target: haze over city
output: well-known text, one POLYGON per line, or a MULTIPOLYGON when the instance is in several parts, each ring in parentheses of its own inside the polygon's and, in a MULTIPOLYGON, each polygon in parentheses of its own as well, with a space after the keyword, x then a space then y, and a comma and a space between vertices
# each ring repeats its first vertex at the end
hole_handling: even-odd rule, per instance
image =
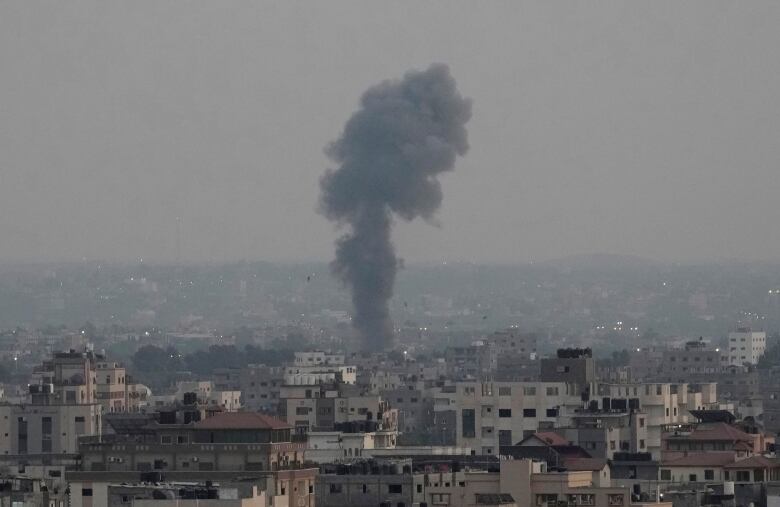
POLYGON ((408 262, 523 262, 602 252, 669 261, 780 260, 780 236, 772 229, 780 219, 778 170, 780 121, 778 2, 667 1, 636 3, 479 2, 374 3, 134 2, 78 2, 3 2, 0 6, 0 233, 0 262, 81 260, 183 262, 250 260, 329 261, 338 232, 317 210, 320 177, 335 164, 323 153, 358 106, 360 94, 372 85, 439 62, 448 64, 462 94, 473 100, 468 153, 440 178, 444 200, 431 222, 398 223, 393 232, 397 254, 408 262))

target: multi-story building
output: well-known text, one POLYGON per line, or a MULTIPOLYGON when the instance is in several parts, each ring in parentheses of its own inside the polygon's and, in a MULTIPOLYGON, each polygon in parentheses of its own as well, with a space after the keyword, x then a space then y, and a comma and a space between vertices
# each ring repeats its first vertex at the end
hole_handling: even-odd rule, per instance
POLYGON ((690 377, 696 375, 709 375, 721 372, 728 363, 728 354, 716 347, 712 347, 704 340, 686 342, 684 349, 670 349, 664 350, 658 379, 674 382, 689 382, 690 377))
POLYGON ((596 374, 595 363, 590 349, 559 349, 556 353, 556 357, 550 358, 543 358, 541 361, 541 375, 540 379, 544 382, 565 382, 585 387, 596 380, 596 374))
POLYGON ((550 427, 567 424, 566 415, 583 406, 581 391, 573 385, 562 382, 457 382, 454 404, 456 412, 456 442, 459 447, 470 447, 480 454, 498 454, 500 446, 511 445, 534 433, 543 425, 550 427))
POLYGON ((311 351, 307 352, 295 352, 294 366, 301 367, 321 366, 324 365, 339 366, 345 364, 345 358, 344 354, 333 353, 321 351, 311 351))
POLYGON ((521 333, 518 329, 511 328, 504 331, 500 331, 479 340, 468 346, 449 347, 445 352, 445 363, 448 377, 454 380, 490 380, 513 381, 533 381, 538 380, 539 366, 537 355, 537 336, 532 333, 521 333))
POLYGON ((350 465, 323 465, 316 481, 318 507, 339 507, 347 505, 354 507, 433 505, 444 505, 454 507, 495 506, 509 507, 573 505, 584 505, 598 507, 627 507, 633 505, 650 505, 671 507, 671 502, 658 502, 654 491, 646 493, 642 504, 633 504, 631 488, 595 484, 591 470, 549 471, 543 463, 522 459, 493 461, 481 456, 479 461, 468 461, 461 457, 447 460, 442 457, 360 461, 350 465))
POLYGON ((284 368, 284 383, 287 385, 312 385, 324 383, 342 382, 346 384, 355 384, 357 379, 357 369, 355 366, 322 364, 313 366, 301 366, 295 365, 284 368))
POLYGON ((763 331, 755 331, 748 327, 739 327, 734 331, 729 333, 728 340, 728 361, 730 365, 740 366, 746 363, 751 364, 757 364, 760 358, 764 353, 766 349, 766 333, 763 331))
POLYGON ((251 364, 241 370, 240 381, 241 401, 246 410, 275 414, 278 412, 279 396, 281 387, 284 382, 284 368, 251 364))
POLYGON ((624 411, 600 410, 592 411, 584 410, 571 415, 571 426, 554 430, 568 441, 583 448, 594 458, 614 459, 615 454, 622 453, 642 453, 647 451, 647 433, 646 414, 633 410, 624 411))
POLYGON ((636 410, 646 414, 645 423, 647 427, 646 450, 656 459, 660 459, 663 429, 669 425, 687 423, 696 419, 691 415, 690 410, 699 410, 713 406, 717 402, 715 384, 705 384, 695 385, 666 383, 612 384, 599 383, 591 392, 589 406, 602 404, 602 408, 621 411, 636 410))
POLYGON ((345 430, 350 432, 359 431, 373 431, 377 429, 397 430, 398 419, 397 410, 391 409, 381 396, 368 394, 360 391, 354 386, 343 384, 319 384, 315 385, 285 385, 280 388, 279 416, 294 427, 296 432, 302 434, 312 431, 322 431, 345 430))
POLYGON ((306 460, 318 463, 333 463, 350 461, 364 456, 364 451, 372 451, 378 449, 393 451, 396 447, 397 432, 380 430, 373 432, 364 432, 348 433, 335 431, 331 432, 311 432, 307 434, 308 447, 306 451, 306 460))
POLYGON ((117 362, 107 361, 104 357, 89 350, 78 352, 72 351, 56 353, 53 358, 34 370, 30 385, 39 385, 51 391, 51 398, 55 403, 74 404, 100 403, 105 413, 118 412, 138 412, 144 401, 142 396, 132 396, 128 393, 140 393, 149 391, 144 387, 130 382, 123 367, 117 362))
POLYGON ((64 454, 73 455, 78 454, 78 438, 87 435, 99 435, 101 431, 101 406, 94 403, 86 404, 0 405, 0 431, 5 437, 0 440, 0 452, 4 456, 25 456, 29 458, 38 455, 64 454))
POLYGON ((264 491, 274 505, 290 505, 314 507, 314 479, 318 471, 304 467, 305 443, 294 439, 291 426, 277 419, 261 414, 245 412, 224 412, 209 418, 184 424, 174 418, 171 423, 150 420, 145 424, 129 424, 121 426, 125 430, 100 439, 82 439, 79 446, 80 470, 66 472, 65 477, 71 487, 71 506, 109 505, 109 487, 125 484, 180 482, 201 483, 208 481, 220 484, 238 483, 264 491))

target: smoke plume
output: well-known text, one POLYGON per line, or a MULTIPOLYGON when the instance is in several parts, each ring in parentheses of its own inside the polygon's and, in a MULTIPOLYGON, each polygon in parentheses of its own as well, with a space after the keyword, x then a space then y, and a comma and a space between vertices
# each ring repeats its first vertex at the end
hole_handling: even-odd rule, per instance
POLYGON ((347 122, 340 138, 326 149, 326 153, 339 167, 327 171, 321 181, 321 213, 341 226, 349 225, 350 230, 337 241, 332 270, 351 290, 354 309, 353 324, 368 349, 384 349, 392 342, 393 330, 388 307, 399 262, 391 238, 393 214, 407 221, 420 217, 430 221, 442 202, 442 193, 437 174, 453 169, 456 157, 467 153, 468 143, 465 125, 471 115, 471 102, 460 95, 447 65, 435 64, 424 71, 410 71, 399 81, 387 81, 370 88, 362 96, 359 108, 347 122))

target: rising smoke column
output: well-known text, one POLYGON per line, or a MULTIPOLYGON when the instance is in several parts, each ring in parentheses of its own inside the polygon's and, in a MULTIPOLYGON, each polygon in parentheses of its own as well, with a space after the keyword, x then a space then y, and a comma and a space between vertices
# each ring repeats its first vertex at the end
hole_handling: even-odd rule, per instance
POLYGON ((354 309, 353 324, 360 334, 367 349, 383 349, 392 342, 393 330, 388 307, 399 262, 391 238, 393 213, 408 222, 417 217, 432 219, 442 200, 442 190, 436 175, 453 169, 456 157, 467 153, 468 143, 465 125, 471 115, 471 102, 460 95, 447 65, 435 64, 424 71, 409 71, 401 81, 386 81, 367 90, 362 96, 359 109, 347 122, 341 137, 326 149, 326 155, 340 167, 326 172, 321 181, 320 209, 325 216, 341 226, 349 225, 350 231, 337 240, 332 270, 351 290, 354 309))

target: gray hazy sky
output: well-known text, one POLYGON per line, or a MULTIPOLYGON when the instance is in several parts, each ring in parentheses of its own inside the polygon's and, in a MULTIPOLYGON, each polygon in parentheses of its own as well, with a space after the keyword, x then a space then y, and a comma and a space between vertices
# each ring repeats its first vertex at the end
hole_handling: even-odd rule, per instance
POLYGON ((469 154, 443 179, 444 201, 437 227, 422 222, 396 224, 397 253, 409 261, 526 261, 597 252, 636 254, 664 260, 780 259, 780 2, 660 1, 632 2, 451 2, 261 2, 213 1, 54 2, 0 1, 0 261, 88 259, 165 261, 175 259, 177 220, 180 216, 181 257, 186 260, 326 260, 333 257, 334 227, 315 212, 319 177, 329 164, 322 148, 337 136, 368 85, 438 61, 449 64, 463 94, 474 100, 469 154))

